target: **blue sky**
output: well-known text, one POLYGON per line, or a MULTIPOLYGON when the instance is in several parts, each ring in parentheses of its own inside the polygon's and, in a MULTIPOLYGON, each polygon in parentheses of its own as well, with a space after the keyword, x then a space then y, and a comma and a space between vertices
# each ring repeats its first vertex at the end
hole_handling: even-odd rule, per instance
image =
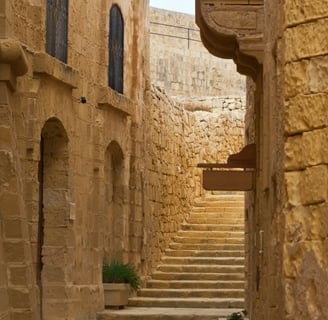
POLYGON ((195 13, 195 0, 150 0, 150 6, 169 10, 174 11, 192 14, 194 15, 195 13))

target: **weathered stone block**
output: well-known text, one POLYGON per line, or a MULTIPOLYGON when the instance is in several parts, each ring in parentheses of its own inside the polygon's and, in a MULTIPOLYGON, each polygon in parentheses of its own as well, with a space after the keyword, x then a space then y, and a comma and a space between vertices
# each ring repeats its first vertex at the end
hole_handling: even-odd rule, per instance
POLYGON ((299 171, 292 171, 294 172, 289 172, 285 173, 285 179, 287 195, 287 201, 290 205, 295 206, 297 206, 301 204, 300 188, 301 172, 299 171))
POLYGON ((302 172, 300 183, 300 190, 301 194, 302 204, 306 205, 311 204, 322 202, 327 200, 328 192, 327 193, 328 187, 328 173, 326 165, 318 165, 320 166, 315 166, 307 168, 304 172, 302 172))
POLYGON ((305 94, 311 92, 309 91, 308 76, 308 72, 309 62, 303 59, 302 61, 290 63, 286 65, 285 72, 285 90, 286 98, 290 98, 295 96, 299 94, 305 94))
POLYGON ((11 307, 16 308, 28 309, 32 306, 30 304, 30 300, 29 291, 26 289, 16 289, 9 287, 8 290, 8 294, 11 307))
POLYGON ((36 316, 37 318, 35 311, 29 310, 14 310, 11 314, 11 320, 33 320, 37 319, 36 316))
POLYGON ((9 283, 14 286, 25 286, 28 281, 27 267, 25 266, 14 266, 9 268, 9 283))
POLYGON ((4 234, 7 239, 11 239, 20 238, 23 236, 22 229, 22 224, 21 220, 5 220, 3 230, 4 230, 4 234))
POLYGON ((4 252, 6 259, 7 262, 24 262, 25 260, 25 249, 26 245, 25 241, 8 241, 4 242, 4 252))
POLYGON ((310 206, 309 211, 309 215, 307 216, 307 220, 306 222, 309 229, 309 238, 316 241, 320 240, 321 241, 325 241, 328 237, 328 207, 327 203, 322 204, 313 206, 310 206))
POLYGON ((298 170, 304 168, 303 151, 304 145, 303 140, 303 136, 301 135, 296 135, 298 136, 289 137, 286 142, 285 145, 285 169, 288 170, 298 170))
POLYGON ((66 278, 65 273, 64 266, 59 267, 50 265, 44 265, 43 270, 43 272, 45 277, 44 281, 45 280, 47 284, 54 283, 55 283, 58 285, 60 283, 65 283, 66 278))
POLYGON ((307 166, 311 166, 324 163, 328 163, 328 129, 327 128, 323 129, 315 130, 314 131, 303 133, 303 148, 302 152, 304 164, 307 166))
POLYGON ((285 33, 286 55, 286 62, 294 61, 310 57, 316 56, 323 55, 328 53, 328 39, 326 35, 328 31, 328 19, 323 19, 318 21, 317 21, 299 25, 292 28, 288 28, 285 33), (303 39, 311 39, 311 45, 306 41, 303 39), (313 35, 316 34, 315 38, 313 35))
POLYGON ((316 57, 311 59, 309 63, 308 69, 308 73, 309 89, 312 93, 323 93, 323 92, 327 93, 328 89, 328 79, 327 75, 328 71, 328 55, 323 55, 325 56, 316 57))
POLYGON ((318 18, 327 16, 327 11, 326 11, 328 4, 328 0, 304 0, 300 1, 298 0, 286 0, 284 5, 285 7, 285 17, 287 25, 292 25, 300 23, 306 21, 318 19, 318 18))
POLYGON ((328 95, 321 93, 322 94, 303 95, 299 95, 294 98, 290 99, 286 104, 286 109, 285 132, 288 134, 293 134, 318 128, 325 126, 328 126, 328 115, 327 111, 328 99, 328 95))
POLYGON ((310 217, 309 209, 307 207, 299 206, 298 206, 291 209, 290 212, 286 213, 286 231, 285 235, 287 243, 288 242, 297 242, 304 241, 309 238, 307 237, 309 236, 308 232, 309 226, 307 226, 307 222, 310 217))
MULTIPOLYGON (((0 290, 0 314, 1 316, 5 314, 6 312, 8 315, 9 309, 9 303, 8 296, 7 287, 1 287, 0 290)), ((8 317, 7 319, 9 319, 9 314, 8 317)))

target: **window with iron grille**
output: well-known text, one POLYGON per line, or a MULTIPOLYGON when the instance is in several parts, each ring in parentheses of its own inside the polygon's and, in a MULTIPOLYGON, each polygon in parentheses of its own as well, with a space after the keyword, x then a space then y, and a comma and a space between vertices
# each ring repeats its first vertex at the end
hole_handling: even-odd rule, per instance
POLYGON ((67 48, 68 26, 68 0, 47 0, 46 26, 46 52, 60 60, 65 63, 67 63, 67 48))
POLYGON ((117 5, 113 5, 110 10, 109 33, 109 55, 108 78, 108 85, 119 93, 123 93, 123 80, 124 72, 123 74, 124 64, 124 23, 122 15, 120 10, 117 5))

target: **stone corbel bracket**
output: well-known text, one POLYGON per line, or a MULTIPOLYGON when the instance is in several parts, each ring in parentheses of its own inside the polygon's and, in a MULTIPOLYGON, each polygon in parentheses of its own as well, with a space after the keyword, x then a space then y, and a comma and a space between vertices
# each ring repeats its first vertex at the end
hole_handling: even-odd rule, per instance
POLYGON ((106 109, 111 109, 116 111, 124 115, 125 116, 131 116, 135 115, 135 111, 136 107, 134 103, 129 99, 125 96, 116 92, 116 91, 108 87, 100 87, 98 91, 98 101, 97 108, 105 110, 106 109))
POLYGON ((200 28, 202 42, 209 51, 216 56, 227 59, 233 59, 237 66, 237 71, 255 79, 262 66, 263 58, 263 0, 196 0, 196 22, 200 28))
POLYGON ((0 81, 5 81, 8 85, 11 90, 15 91, 16 87, 16 78, 25 74, 28 70, 28 61, 19 41, 12 39, 0 39, 0 81))

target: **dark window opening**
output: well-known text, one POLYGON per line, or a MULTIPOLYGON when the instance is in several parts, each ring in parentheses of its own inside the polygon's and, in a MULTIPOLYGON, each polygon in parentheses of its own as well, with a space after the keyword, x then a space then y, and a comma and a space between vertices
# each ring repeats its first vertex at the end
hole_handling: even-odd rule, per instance
POLYGON ((67 49, 68 27, 68 0, 47 0, 47 5, 46 28, 46 52, 52 56, 60 60, 65 63, 67 63, 67 49))
POLYGON ((123 93, 123 83, 124 53, 124 23, 122 15, 120 10, 117 5, 113 5, 110 11, 110 15, 109 28, 110 26, 109 35, 109 56, 108 79, 108 85, 113 89, 120 93, 123 93))

